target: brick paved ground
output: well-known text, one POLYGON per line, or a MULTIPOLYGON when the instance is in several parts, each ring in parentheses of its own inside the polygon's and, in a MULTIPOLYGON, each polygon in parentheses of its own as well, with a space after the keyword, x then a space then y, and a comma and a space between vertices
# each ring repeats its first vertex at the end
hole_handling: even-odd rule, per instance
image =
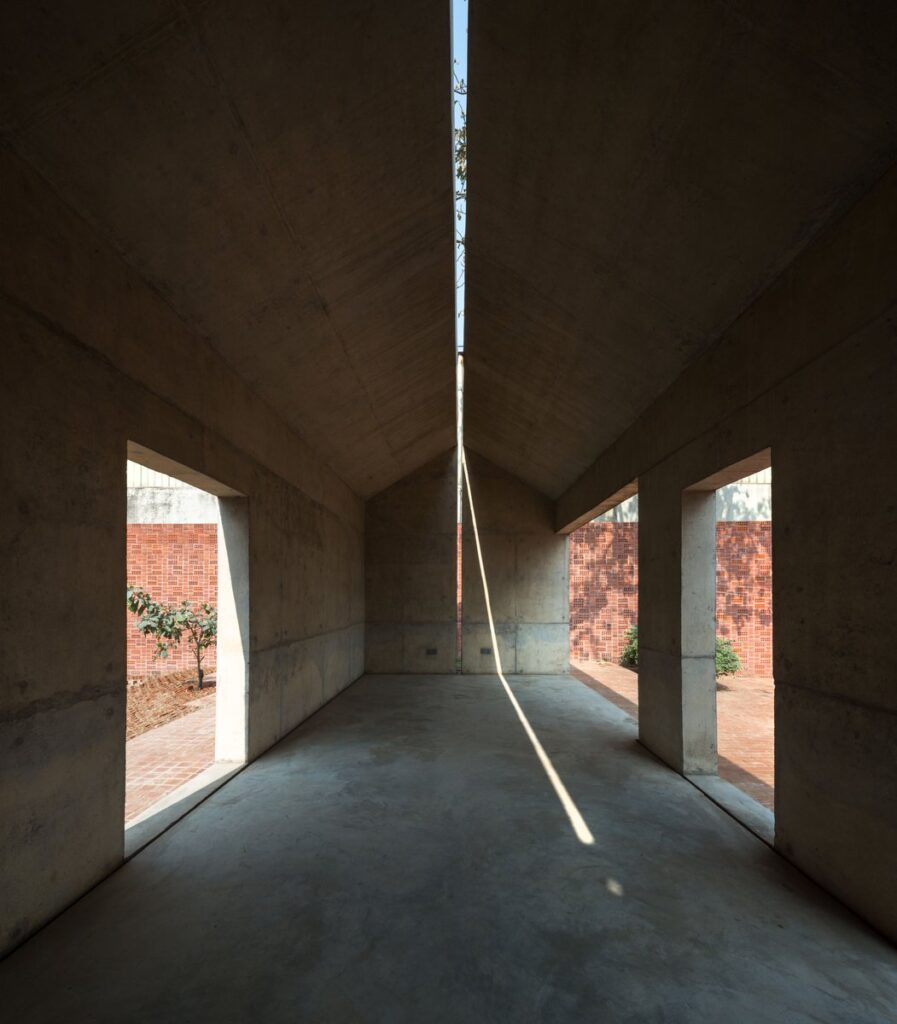
POLYGON ((215 710, 215 697, 203 699, 201 706, 183 717, 142 734, 128 741, 126 745, 126 784, 125 825, 129 823, 150 806, 214 763, 215 710))
MULTIPOLYGON (((719 681, 717 693, 719 775, 768 808, 773 810, 774 776, 773 679, 744 676, 728 676, 719 681)), ((637 720, 638 714, 637 673, 618 665, 570 660, 572 674, 637 720)))

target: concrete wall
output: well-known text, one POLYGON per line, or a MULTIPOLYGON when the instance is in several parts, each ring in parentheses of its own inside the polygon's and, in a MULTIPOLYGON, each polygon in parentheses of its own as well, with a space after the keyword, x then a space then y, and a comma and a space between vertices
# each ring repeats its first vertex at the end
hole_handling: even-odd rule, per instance
POLYGON ((455 672, 456 651, 456 455, 452 450, 367 501, 365 518, 366 652, 366 671, 376 673, 455 672))
MULTIPOLYGON (((378 673, 417 672, 450 673, 456 671, 456 454, 450 451, 367 502, 365 534, 366 560, 366 671, 378 673)), ((475 454, 467 452, 503 668, 508 673, 548 673, 565 671, 568 661, 567 539, 553 531, 551 501, 475 454)), ((462 671, 472 673, 494 672, 492 647, 466 496, 462 547, 463 573, 462 671)))
POLYGON ((0 591, 0 776, 0 874, 3 892, 0 950, 11 947, 120 863, 123 851, 125 671, 124 603, 127 441, 133 440, 248 496, 250 605, 248 741, 250 756, 259 754, 362 672, 364 637, 363 504, 138 276, 32 172, 7 151, 0 152, 0 334, 4 359, 0 383, 0 426, 3 438, 0 591))
MULTIPOLYGON (((897 418, 894 397, 897 392, 897 229, 897 171, 892 171, 785 271, 678 381, 626 431, 557 502, 556 525, 568 530, 592 517, 606 499, 638 480, 640 500, 641 641, 640 728, 643 742, 681 771, 688 727, 683 668, 687 652, 682 624, 683 568, 683 490, 701 483, 710 488, 732 481, 719 471, 770 447, 776 489, 773 528, 774 673, 776 681, 776 842, 779 850, 897 940, 897 891, 892 882, 897 857, 897 656, 892 640, 897 604, 895 539, 897 531, 897 418), (872 494, 861 516, 852 514, 858 495, 872 494)), ((738 477, 763 467, 742 465, 738 477)))
POLYGON ((218 524, 218 503, 215 496, 192 487, 186 486, 178 488, 162 487, 127 487, 127 524, 218 524))
MULTIPOLYGON (((468 449, 467 459, 501 659, 505 673, 554 673, 566 671, 568 663, 569 632, 567 538, 553 531, 553 502, 519 480, 468 449)), ((476 673, 495 671, 491 650, 492 646, 469 509, 465 503, 463 542, 463 672, 476 673)))

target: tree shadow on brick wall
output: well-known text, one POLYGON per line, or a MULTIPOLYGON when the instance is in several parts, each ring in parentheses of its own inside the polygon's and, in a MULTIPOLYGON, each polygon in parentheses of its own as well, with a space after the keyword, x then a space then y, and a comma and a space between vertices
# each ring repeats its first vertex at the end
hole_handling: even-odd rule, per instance
MULTIPOLYGON (((738 651, 739 643, 751 645, 759 642, 766 649, 759 660, 766 666, 771 658, 771 641, 767 635, 772 625, 772 572, 771 523, 719 523, 717 529, 717 617, 719 634, 733 641, 738 651)), ((749 662, 749 667, 758 661, 756 651, 739 650, 739 654, 749 662)))
POLYGON ((637 523, 589 523, 571 535, 570 558, 570 646, 571 656, 585 660, 618 659, 622 651, 625 630, 636 621, 638 585, 637 523))

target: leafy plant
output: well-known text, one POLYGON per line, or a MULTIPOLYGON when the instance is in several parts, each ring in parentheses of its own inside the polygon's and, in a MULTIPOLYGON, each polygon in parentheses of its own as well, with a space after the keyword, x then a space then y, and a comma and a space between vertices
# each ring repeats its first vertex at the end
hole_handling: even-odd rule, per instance
MULTIPOLYGON (((734 649, 730 640, 717 636, 715 643, 715 668, 717 677, 738 673, 742 666, 740 659, 734 649)), ((621 665, 628 667, 638 667, 639 651, 638 628, 637 624, 633 624, 627 629, 625 634, 626 642, 620 660, 621 665)))
POLYGON ((459 127, 453 128, 455 169, 458 186, 456 193, 456 198, 466 201, 467 193, 467 137, 466 106, 467 86, 465 80, 454 75, 453 91, 455 96, 454 103, 458 111, 458 119, 459 127))
POLYGON ((457 223, 455 236, 457 269, 455 286, 460 288, 463 281, 466 258, 466 240, 465 236, 467 185, 467 83, 453 70, 453 150, 455 170, 455 214, 457 223))
POLYGON ((637 624, 632 624, 625 632, 626 643, 623 650, 621 658, 621 665, 629 667, 638 667, 638 628, 637 624))
POLYGON ((146 590, 129 585, 127 589, 127 606, 129 611, 139 617, 136 627, 143 635, 156 637, 156 657, 167 658, 171 646, 177 647, 184 638, 196 662, 198 688, 202 690, 204 673, 202 667, 205 651, 217 643, 217 608, 207 603, 201 603, 196 610, 186 599, 177 605, 156 602, 146 590))
POLYGON ((718 677, 737 673, 741 669, 742 665, 739 657, 733 648, 730 640, 716 636, 715 649, 716 676, 718 677))

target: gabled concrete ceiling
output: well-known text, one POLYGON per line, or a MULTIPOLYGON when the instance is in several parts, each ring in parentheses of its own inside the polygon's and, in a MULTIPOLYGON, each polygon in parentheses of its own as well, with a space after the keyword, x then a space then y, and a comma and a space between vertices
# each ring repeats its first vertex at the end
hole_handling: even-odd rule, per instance
POLYGON ((447 0, 311 0, 126 0, 66 0, 56 3, 10 0, 0 7, 0 117, 5 137, 85 219, 116 246, 130 264, 363 496, 377 491, 451 446, 454 438, 453 301, 453 237, 449 73, 449 12, 447 0))
POLYGON ((580 0, 556 6, 540 0, 471 0, 465 430, 470 446, 551 496, 558 496, 726 328, 828 222, 858 198, 894 159, 897 133, 897 4, 822 0, 812 3, 580 0))

